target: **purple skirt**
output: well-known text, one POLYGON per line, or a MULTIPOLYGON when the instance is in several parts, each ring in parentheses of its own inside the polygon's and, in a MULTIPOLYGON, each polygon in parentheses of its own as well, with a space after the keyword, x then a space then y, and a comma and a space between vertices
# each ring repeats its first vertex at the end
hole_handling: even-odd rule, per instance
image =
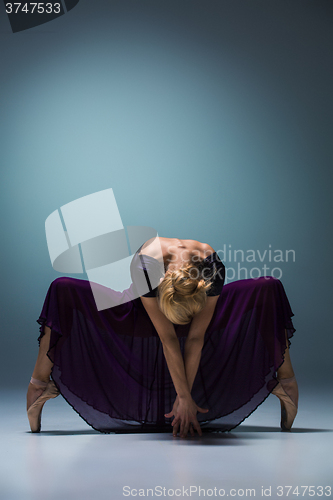
MULTIPOLYGON (((38 340, 43 336, 45 325, 52 329, 48 356, 54 364, 51 376, 64 398, 89 425, 100 432, 129 431, 172 431, 171 420, 163 416, 171 411, 176 395, 164 356, 161 342, 151 321, 139 298, 109 309, 97 311, 89 281, 61 277, 51 282, 39 320, 41 334, 38 340)), ((192 391, 193 400, 201 407, 210 409, 208 413, 198 413, 197 417, 202 429, 227 431, 237 426, 263 402, 277 384, 276 371, 282 363, 287 343, 285 331, 289 342, 295 331, 291 318, 293 314, 282 283, 273 277, 235 281, 224 286, 206 333, 199 367, 192 391)), ((174 325, 183 352, 190 325, 174 325)), ((105 294, 119 293, 105 288, 105 294)))

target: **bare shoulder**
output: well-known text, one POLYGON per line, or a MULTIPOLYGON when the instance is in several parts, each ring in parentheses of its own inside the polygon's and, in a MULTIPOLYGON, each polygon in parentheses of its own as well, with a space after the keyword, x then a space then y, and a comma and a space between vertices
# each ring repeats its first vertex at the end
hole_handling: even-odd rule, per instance
POLYGON ((201 244, 203 245, 203 250, 205 254, 206 257, 211 254, 215 252, 215 251, 209 244, 205 243, 201 244))
POLYGON ((207 243, 203 243, 195 240, 186 240, 189 242, 189 246, 191 246, 193 252, 199 254, 202 259, 203 259, 214 253, 215 250, 207 243))

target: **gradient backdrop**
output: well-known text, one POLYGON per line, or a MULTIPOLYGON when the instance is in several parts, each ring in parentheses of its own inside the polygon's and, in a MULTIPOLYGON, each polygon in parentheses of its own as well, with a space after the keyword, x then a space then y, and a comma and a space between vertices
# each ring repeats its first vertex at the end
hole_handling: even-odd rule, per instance
MULTIPOLYGON (((60 206, 78 198, 111 187, 114 191, 124 225, 145 225, 155 227, 161 236, 199 239, 219 250, 225 248, 262 251, 266 249, 295 250, 295 262, 264 263, 269 267, 279 266, 283 272, 282 280, 295 315, 294 324, 297 330, 290 350, 300 385, 331 379, 332 335, 332 175, 333 4, 326 1, 244 0, 83 0, 64 16, 39 27, 13 34, 2 3, 0 7, 0 27, 1 289, 1 386, 27 386, 37 354, 38 318, 48 286, 59 274, 52 269, 46 244, 44 222, 48 215, 60 206)), ((236 267, 238 263, 225 261, 226 266, 236 267)), ((246 265, 262 268, 261 262, 246 265)))

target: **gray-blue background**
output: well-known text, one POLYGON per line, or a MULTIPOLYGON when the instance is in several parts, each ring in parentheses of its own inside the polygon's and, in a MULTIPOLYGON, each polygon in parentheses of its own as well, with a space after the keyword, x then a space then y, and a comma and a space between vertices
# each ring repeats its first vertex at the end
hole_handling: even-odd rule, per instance
MULTIPOLYGON (((290 353, 300 382, 309 383, 331 376, 332 322, 331 254, 332 250, 332 168, 333 8, 327 1, 189 0, 81 0, 73 10, 56 20, 36 28, 12 34, 2 4, 0 22, 1 190, 1 385, 27 385, 37 355, 38 318, 49 283, 60 275, 52 269, 45 240, 44 221, 52 211, 73 200, 112 186, 124 225, 147 225, 156 228, 161 236, 197 239, 209 243, 217 250, 222 248, 263 250, 268 249, 295 250, 295 262, 273 264, 265 260, 267 267, 280 267, 283 272, 282 280, 295 315, 294 324, 297 329, 290 353)), ((226 267, 236 267, 237 263, 225 261, 226 267)), ((246 264, 261 268, 263 263, 246 264)))

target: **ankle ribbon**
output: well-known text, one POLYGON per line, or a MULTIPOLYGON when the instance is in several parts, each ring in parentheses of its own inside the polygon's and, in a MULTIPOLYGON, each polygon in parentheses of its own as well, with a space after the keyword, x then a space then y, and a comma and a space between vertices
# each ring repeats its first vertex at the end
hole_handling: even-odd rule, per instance
POLYGON ((32 377, 31 376, 30 383, 31 383, 35 385, 41 386, 42 387, 46 387, 48 384, 48 382, 44 382, 39 380, 32 377))

